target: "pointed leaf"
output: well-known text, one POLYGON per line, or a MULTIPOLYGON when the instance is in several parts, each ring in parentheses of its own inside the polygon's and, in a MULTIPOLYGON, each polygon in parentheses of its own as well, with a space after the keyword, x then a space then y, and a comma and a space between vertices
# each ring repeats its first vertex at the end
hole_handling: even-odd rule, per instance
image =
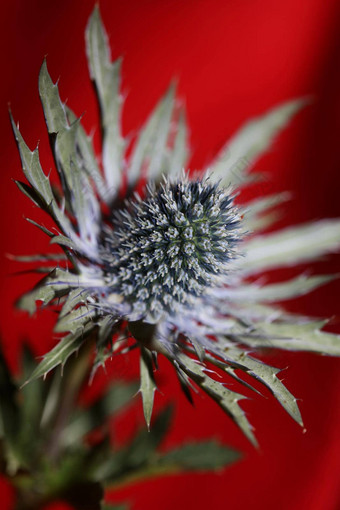
POLYGON ((153 374, 153 365, 151 352, 143 347, 141 347, 140 364, 140 374, 141 382, 140 391, 142 396, 144 416, 148 429, 150 429, 150 425, 152 413, 154 399, 154 395, 156 388, 156 386, 153 374))
POLYGON ((29 218, 25 218, 26 220, 27 221, 41 230, 47 235, 50 237, 54 237, 55 234, 50 231, 45 227, 44 226, 39 224, 33 220, 29 218))
POLYGON ((340 220, 332 219, 328 219, 288 228, 263 236, 258 236, 245 241, 243 245, 245 256, 236 260, 235 263, 245 274, 250 274, 271 269, 282 266, 289 266, 307 262, 316 259, 325 254, 336 251, 340 249, 340 220))
POLYGON ((180 110, 178 122, 176 128, 176 133, 173 150, 170 154, 167 173, 169 177, 178 178, 181 172, 185 167, 187 162, 189 153, 188 140, 188 129, 186 123, 186 119, 184 110, 180 110))
POLYGON ((93 308, 88 305, 83 305, 73 310, 67 314, 59 317, 58 321, 54 329, 55 332, 68 332, 74 334, 79 330, 83 330, 84 326, 95 318, 97 314, 97 310, 93 308))
POLYGON ((148 150, 149 154, 145 153, 149 160, 149 163, 147 171, 147 176, 148 180, 160 180, 164 166, 164 161, 167 150, 167 143, 170 131, 171 121, 174 105, 175 87, 171 86, 164 98, 162 105, 162 110, 160 113, 157 130, 157 134, 152 145, 148 150))
POLYGON ((82 173, 78 165, 78 159, 76 151, 76 145, 77 133, 80 122, 78 118, 72 125, 69 125, 65 108, 60 99, 57 84, 54 84, 48 72, 45 60, 40 71, 39 82, 39 91, 44 111, 48 131, 52 138, 52 145, 57 166, 60 176, 68 209, 72 211, 77 220, 77 226, 80 236, 88 244, 83 244, 84 251, 91 250, 89 244, 94 244, 97 233, 96 228, 99 208, 85 172, 82 173))
POLYGON ((70 249, 74 251, 78 251, 78 245, 71 240, 70 238, 65 236, 61 234, 57 235, 54 235, 51 239, 50 244, 57 244, 63 247, 69 248, 70 249))
POLYGON ((158 462, 160 467, 168 466, 172 472, 175 470, 179 472, 184 471, 197 471, 218 470, 240 459, 240 453, 222 444, 215 440, 207 440, 194 443, 187 443, 178 448, 161 455, 158 462))
POLYGON ((220 383, 210 378, 205 372, 206 368, 202 365, 197 363, 192 359, 181 353, 178 357, 178 361, 183 371, 206 393, 231 417, 244 433, 249 440, 256 446, 257 442, 255 437, 252 431, 252 427, 248 421, 244 412, 239 405, 237 401, 244 399, 244 396, 229 390, 220 383))
POLYGON ((278 283, 263 285, 255 283, 247 285, 240 285, 240 287, 215 289, 213 294, 220 299, 223 298, 237 302, 249 303, 254 302, 270 302, 281 301, 304 295, 311 292, 315 289, 335 279, 338 275, 324 275, 312 276, 301 275, 288 281, 278 283))
POLYGON ((103 164, 108 193, 111 199, 115 197, 122 181, 122 156, 124 149, 124 141, 121 134, 120 119, 121 114, 120 79, 120 68, 121 64, 120 60, 112 63, 109 44, 107 35, 101 19, 98 5, 96 5, 90 18, 86 31, 86 46, 89 69, 91 78, 94 83, 100 107, 103 133, 103 164))
POLYGON ((21 159, 23 171, 27 179, 42 200, 47 205, 54 201, 54 197, 48 177, 44 173, 40 164, 38 148, 36 148, 32 153, 25 142, 10 112, 11 124, 18 147, 21 159))
POLYGON ((40 98, 42 103, 47 127, 49 133, 57 133, 67 127, 68 123, 64 106, 61 102, 59 97, 58 84, 54 84, 48 72, 46 60, 45 58, 40 70, 39 79, 39 90, 40 98))
POLYGON ((45 376, 49 372, 59 365, 64 365, 69 357, 74 353, 77 352, 88 336, 93 331, 94 326, 91 322, 85 326, 83 330, 78 330, 74 335, 73 333, 69 334, 60 340, 58 344, 43 357, 43 359, 38 366, 33 372, 25 384, 29 383, 40 377, 45 376))
POLYGON ((15 180, 15 183, 21 192, 29 198, 36 206, 41 208, 42 209, 46 208, 46 206, 44 202, 42 202, 39 196, 32 187, 23 182, 15 180))
POLYGON ((50 301, 56 297, 56 291, 51 287, 42 286, 38 286, 38 287, 29 292, 25 294, 18 300, 16 304, 19 309, 27 311, 31 315, 37 310, 36 304, 39 300, 46 306, 50 301))
POLYGON ((278 211, 272 211, 270 210, 287 201, 291 198, 290 194, 286 192, 276 194, 267 196, 266 197, 254 200, 248 203, 242 208, 244 217, 243 218, 245 231, 256 232, 269 226, 277 219, 279 215, 278 211))
MULTIPOLYGON (((76 141, 78 149, 80 155, 78 163, 83 171, 90 177, 91 177, 96 188, 100 196, 104 202, 108 200, 107 193, 107 188, 101 173, 95 154, 91 138, 86 133, 82 125, 79 124, 76 135, 76 141)), ((77 120, 76 115, 68 108, 66 108, 68 120, 70 124, 74 124, 77 120)))
POLYGON ((340 356, 340 335, 338 335, 322 331, 321 330, 325 323, 324 321, 318 321, 299 324, 269 323, 262 322, 255 325, 259 335, 257 338, 242 336, 242 343, 256 347, 262 347, 284 349, 292 351, 309 351, 336 356, 340 356))
POLYGON ((166 153, 166 144, 170 128, 170 122, 174 104, 174 88, 172 85, 162 99, 159 102, 146 123, 142 129, 136 142, 130 160, 130 166, 128 174, 129 185, 133 187, 142 174, 143 166, 147 165, 147 175, 149 180, 160 178, 163 163, 166 153))
POLYGON ((30 262, 37 262, 56 261, 67 260, 66 256, 64 254, 60 253, 52 253, 48 254, 43 254, 21 255, 8 255, 9 258, 16 261, 29 263, 30 262))
MULTIPOLYGON (((90 378, 90 382, 92 381, 99 367, 105 368, 106 362, 113 357, 114 353, 114 347, 112 344, 112 339, 114 332, 117 332, 116 329, 117 320, 114 316, 108 315, 97 320, 98 331, 98 335, 96 344, 96 348, 95 357, 93 361, 91 373, 90 378)), ((115 345, 126 339, 120 335, 115 340, 115 345)))
POLYGON ((79 120, 71 126, 67 127, 58 132, 55 142, 56 154, 57 160, 59 164, 59 169, 65 179, 70 194, 69 205, 76 219, 80 237, 90 243, 94 243, 97 233, 96 225, 99 213, 98 205, 88 180, 86 173, 81 171, 78 164, 78 160, 76 152, 76 142, 79 120))
MULTIPOLYGON (((289 415, 298 423, 302 426, 303 424, 300 412, 295 397, 290 393, 277 376, 280 371, 281 370, 264 363, 259 360, 255 359, 248 355, 243 350, 236 348, 227 348, 228 361, 234 360, 238 369, 246 373, 266 386, 280 403, 289 415)), ((210 356, 207 359, 216 366, 227 372, 225 363, 210 356)))
POLYGON ((309 102, 307 99, 297 99, 282 104, 274 108, 267 113, 246 123, 232 138, 224 147, 213 163, 209 167, 209 172, 214 180, 222 179, 221 184, 224 185, 236 184, 240 185, 247 180, 247 174, 250 169, 256 162, 272 145, 275 138, 297 112, 309 102))
POLYGON ((87 298, 90 293, 88 290, 79 288, 74 288, 76 289, 71 290, 68 295, 63 306, 59 316, 61 318, 71 312, 77 305, 86 303, 87 298))
POLYGON ((11 121, 13 130, 18 147, 21 159, 23 171, 26 177, 33 189, 23 183, 17 182, 19 189, 35 203, 50 214, 57 224, 69 238, 74 238, 74 230, 69 220, 62 210, 57 205, 50 183, 49 179, 44 173, 41 167, 38 148, 33 151, 30 151, 11 115, 11 121))
POLYGON ((81 287, 82 285, 91 287, 97 283, 94 282, 85 281, 82 276, 60 268, 56 268, 42 279, 33 290, 25 294, 18 300, 17 305, 20 308, 27 311, 31 314, 36 311, 36 302, 40 301, 45 305, 47 304, 56 297, 60 297, 69 291, 72 287, 77 288, 81 287))

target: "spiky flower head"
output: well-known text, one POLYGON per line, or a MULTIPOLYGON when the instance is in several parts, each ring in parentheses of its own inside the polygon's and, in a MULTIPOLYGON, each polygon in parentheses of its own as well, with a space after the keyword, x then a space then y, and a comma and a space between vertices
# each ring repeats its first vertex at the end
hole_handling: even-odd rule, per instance
POLYGON ((110 225, 105 228, 103 236, 102 256, 108 286, 132 306, 128 316, 133 320, 143 319, 147 322, 155 323, 169 315, 176 315, 183 306, 195 306, 195 300, 205 292, 207 288, 218 283, 218 277, 225 274, 231 261, 236 257, 235 249, 240 237, 240 217, 233 203, 232 195, 226 190, 213 183, 207 178, 191 181, 183 174, 181 180, 171 183, 166 179, 159 187, 149 186, 143 201, 139 196, 127 203, 125 208, 115 211, 110 225))
POLYGON ((269 234, 254 235, 273 222, 273 215, 267 212, 284 199, 285 195, 261 198, 236 209, 229 186, 248 185, 250 167, 270 145, 276 135, 305 103, 302 99, 291 101, 246 124, 227 144, 209 167, 193 177, 182 172, 187 160, 187 133, 184 112, 176 106, 172 86, 156 107, 129 152, 121 131, 120 61, 112 62, 106 34, 96 6, 86 30, 86 44, 90 72, 100 105, 102 130, 102 168, 97 159, 90 139, 74 113, 60 101, 57 85, 52 82, 44 61, 39 78, 39 90, 61 187, 58 196, 40 165, 38 149, 30 152, 13 120, 12 125, 18 145, 24 172, 29 184, 18 182, 19 189, 51 216, 57 227, 57 233, 33 222, 63 249, 63 255, 44 255, 43 260, 58 261, 58 265, 29 293, 21 298, 19 305, 33 313, 37 303, 62 305, 55 330, 64 335, 52 351, 48 353, 32 375, 34 379, 63 363, 94 334, 96 339, 95 369, 116 353, 126 352, 137 344, 141 351, 141 391, 146 422, 150 423, 155 387, 153 372, 157 352, 167 356, 175 368, 182 387, 188 398, 192 381, 217 402, 240 427, 251 441, 255 442, 252 428, 239 403, 243 397, 211 376, 211 364, 249 388, 249 382, 242 379, 242 372, 266 386, 294 419, 302 425, 300 413, 295 399, 277 376, 279 370, 260 361, 249 352, 263 346, 294 350, 307 350, 336 355, 340 355, 340 337, 321 331, 325 323, 286 313, 273 303, 303 294, 332 279, 332 275, 298 277, 288 281, 265 285, 255 279, 256 274, 279 267, 304 263, 340 247, 340 221, 327 220, 289 228, 269 234), (146 177, 148 184, 146 191, 135 193, 141 176, 146 177), (126 172, 127 189, 123 205, 121 198, 124 188, 123 172, 126 172), (131 335, 137 343, 130 344, 131 335))

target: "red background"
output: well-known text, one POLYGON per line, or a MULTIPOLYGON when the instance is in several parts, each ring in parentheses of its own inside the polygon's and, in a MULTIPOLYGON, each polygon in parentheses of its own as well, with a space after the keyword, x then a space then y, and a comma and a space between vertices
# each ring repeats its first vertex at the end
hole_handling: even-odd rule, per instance
MULTIPOLYGON (((258 163, 258 168, 268 172, 268 178, 256 191, 264 193, 285 189, 294 190, 294 201, 286 209, 281 225, 324 217, 340 216, 338 135, 340 114, 339 33, 340 4, 335 0, 288 0, 281 2, 266 0, 101 0, 100 7, 109 34, 114 57, 123 56, 123 89, 127 97, 123 123, 125 133, 139 127, 174 75, 178 78, 179 94, 186 104, 191 132, 191 145, 194 153, 191 169, 206 164, 231 134, 246 120, 287 99, 312 94, 315 102, 298 116, 291 127, 279 139, 269 154, 258 163)), ((307 430, 305 435, 273 399, 248 400, 244 406, 256 427, 261 449, 255 452, 226 416, 207 398, 197 398, 193 409, 180 394, 173 373, 165 365, 161 383, 164 396, 157 394, 158 406, 170 398, 177 401, 176 419, 167 443, 170 447, 187 438, 217 437, 245 452, 244 460, 220 474, 192 475, 162 479, 137 485, 112 496, 112 500, 130 499, 134 509, 213 508, 297 510, 340 510, 340 360, 313 355, 280 353, 271 356, 270 362, 283 368, 289 366, 284 375, 286 385, 301 401, 301 408, 307 430)), ((43 57, 47 54, 49 70, 54 80, 60 76, 60 94, 78 114, 85 112, 84 123, 89 131, 97 125, 96 106, 88 76, 84 50, 83 33, 94 0, 60 0, 56 2, 14 0, 1 5, 1 57, 2 77, 0 87, 1 133, 1 229, 2 253, 32 253, 47 250, 48 239, 22 219, 24 215, 38 219, 39 213, 16 188, 10 178, 21 178, 19 161, 6 112, 9 100, 22 132, 31 147, 40 139, 41 157, 47 171, 52 166, 37 89, 37 77, 43 57)), ((24 337, 28 337, 37 354, 43 354, 54 342, 51 332, 52 318, 48 312, 31 319, 13 310, 13 300, 36 280, 30 276, 9 276, 13 271, 23 269, 1 256, 1 331, 6 354, 14 369, 18 368, 18 349, 24 337)), ((291 310, 328 317, 339 315, 339 283, 334 283, 288 306, 291 310)), ((339 256, 314 268, 340 272, 339 256)), ((336 318, 333 327, 339 331, 336 318)))

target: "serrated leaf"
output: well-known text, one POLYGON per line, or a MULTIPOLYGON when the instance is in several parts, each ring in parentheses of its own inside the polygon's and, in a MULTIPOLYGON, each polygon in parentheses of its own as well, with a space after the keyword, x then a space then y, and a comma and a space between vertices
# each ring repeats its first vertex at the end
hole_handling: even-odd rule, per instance
POLYGON ((54 84, 48 72, 47 67, 46 59, 44 59, 39 75, 39 90, 40 98, 42 103, 47 127, 49 133, 57 133, 62 130, 67 126, 67 119, 64 106, 60 100, 58 88, 58 83, 54 84))
POLYGON ((107 343, 111 340, 113 333, 113 331, 117 323, 117 319, 114 316, 108 315, 100 319, 98 322, 99 329, 98 334, 98 344, 103 345, 107 345, 107 343))
POLYGON ((159 179, 161 176, 161 171, 166 152, 166 145, 170 127, 170 122, 174 104, 174 86, 171 86, 164 96, 161 99, 140 132, 131 156, 128 174, 129 184, 132 188, 142 174, 142 170, 146 164, 146 172, 148 180, 159 179))
POLYGON ((269 234, 250 239, 243 244, 244 253, 244 257, 235 260, 234 265, 241 269, 243 274, 251 274, 262 271, 266 271, 278 267, 295 265, 307 262, 316 259, 325 254, 336 251, 340 249, 340 220, 332 219, 304 224, 288 228, 269 234))
POLYGON ((74 353, 77 352, 88 336, 92 331, 94 327, 93 323, 89 323, 81 330, 79 329, 76 333, 72 333, 67 335, 59 341, 59 343, 51 350, 47 353, 28 379, 25 384, 29 383, 45 375, 59 365, 64 365, 69 357, 74 353))
POLYGON ((56 296, 56 292, 52 287, 42 286, 38 286, 38 287, 27 293, 22 296, 17 302, 17 307, 28 312, 31 316, 37 310, 36 304, 39 300, 45 305, 52 301, 56 296))
MULTIPOLYGON (((248 355, 242 350, 235 347, 236 348, 227 348, 226 353, 228 357, 228 364, 230 360, 234 360, 236 365, 235 368, 241 370, 260 382, 267 387, 291 417, 302 426, 303 424, 300 412, 295 397, 290 393, 277 376, 280 370, 252 357, 248 355)), ((228 373, 226 364, 208 355, 207 359, 216 366, 228 373)), ((245 384, 243 380, 237 379, 243 384, 245 384)), ((223 340, 221 343, 221 349, 223 345, 223 340)), ((221 357, 223 357, 223 353, 222 351, 221 357)))
POLYGON ((156 388, 153 372, 153 365, 151 352, 145 348, 141 346, 140 363, 140 376, 141 382, 140 391, 142 398, 143 406, 143 410, 145 419, 148 429, 150 429, 150 425, 152 413, 154 399, 154 395, 156 388))
MULTIPOLYGON (((91 373, 90 378, 91 382, 100 366, 104 368, 107 361, 113 357, 114 353, 114 348, 112 344, 112 337, 114 333, 116 328, 117 320, 113 315, 107 315, 102 317, 97 320, 98 331, 98 335, 96 344, 96 348, 95 357, 93 361, 91 373)), ((119 343, 119 338, 115 340, 116 346, 118 341, 119 343)))
POLYGON ((70 291, 64 303, 60 312, 59 317, 61 318, 71 312, 78 304, 82 304, 86 303, 86 299, 87 297, 90 293, 88 290, 79 288, 75 288, 70 291))
MULTIPOLYGON (((55 148, 58 168, 62 177, 63 189, 66 185, 71 194, 70 203, 67 204, 77 217, 78 210, 75 210, 74 203, 75 195, 81 191, 80 175, 80 171, 77 166, 76 149, 76 137, 79 124, 78 118, 74 124, 70 126, 67 124, 60 129, 54 138, 55 142, 55 148)), ((48 98, 48 90, 45 93, 48 98)), ((78 221, 82 221, 82 217, 80 217, 78 221)))
POLYGON ((71 126, 65 128, 58 133, 56 137, 55 143, 57 159, 59 163, 60 170, 65 178, 70 194, 69 204, 77 221, 77 225, 80 237, 89 243, 95 243, 95 239, 97 234, 98 205, 88 182, 86 174, 80 170, 76 153, 76 138, 79 125, 79 120, 71 126))
MULTIPOLYGON (((65 108, 60 99, 57 84, 54 84, 48 72, 46 62, 44 60, 39 77, 39 91, 44 111, 47 127, 52 140, 52 145, 57 166, 61 179, 68 209, 72 211, 77 220, 77 226, 81 239, 86 242, 81 244, 83 251, 87 252, 91 250, 91 244, 95 244, 95 239, 97 234, 96 223, 99 212, 99 208, 85 172, 82 173, 78 165, 78 158, 76 152, 76 142, 78 129, 80 123, 78 118, 72 125, 69 125, 65 108)), ((70 240, 77 245, 73 236, 70 240)))
MULTIPOLYGON (((32 315, 36 310, 36 302, 40 301, 45 305, 47 304, 56 297, 60 297, 72 287, 78 288, 84 282, 81 276, 67 271, 60 268, 56 268, 42 279, 33 290, 25 294, 18 300, 17 305, 20 308, 27 311, 32 315)), ((91 282, 85 284, 90 286, 91 286, 91 282)))
POLYGON ((209 172, 212 178, 217 181, 221 179, 221 185, 239 185, 246 181, 248 171, 253 167, 256 162, 272 145, 275 138, 297 112, 309 102, 307 99, 296 99, 282 104, 274 108, 267 113, 246 123, 232 138, 223 148, 217 158, 209 167, 209 172))
POLYGON ((185 396, 190 404, 193 405, 194 403, 191 390, 194 389, 189 378, 185 372, 181 369, 176 361, 174 361, 174 364, 176 368, 176 374, 182 391, 185 396))
POLYGON ((38 147, 34 151, 30 151, 11 115, 11 121, 14 134, 18 147, 21 159, 23 171, 27 179, 31 185, 32 189, 24 183, 16 182, 20 190, 35 203, 50 214, 57 224, 69 238, 74 238, 74 232, 71 223, 64 213, 57 205, 50 183, 49 179, 44 173, 40 164, 38 147))
POLYGON ((10 112, 10 116, 12 127, 19 151, 21 159, 23 171, 27 179, 33 188, 39 195, 39 196, 47 205, 54 201, 54 196, 50 185, 49 178, 44 173, 40 164, 38 148, 33 151, 30 151, 23 138, 10 112))
POLYGON ((248 383, 243 379, 239 376, 237 375, 236 370, 236 369, 230 366, 225 365, 223 370, 231 377, 242 385, 247 388, 251 391, 257 393, 257 394, 262 396, 262 393, 249 383, 248 383))
POLYGON ((54 331, 59 333, 62 332, 68 332, 74 334, 83 329, 86 324, 93 321, 97 314, 97 310, 86 305, 82 305, 63 316, 59 317, 58 321, 55 326, 54 331))
POLYGON ((173 469, 178 472, 187 471, 199 471, 216 470, 221 469, 234 462, 240 459, 240 453, 227 446, 224 445, 215 440, 207 440, 193 443, 187 443, 173 450, 161 455, 158 461, 158 465, 163 468, 167 465, 173 473, 173 469))
MULTIPOLYGON (((101 198, 104 202, 108 202, 108 191, 96 159, 91 138, 86 133, 82 125, 79 124, 76 135, 76 141, 79 153, 79 159, 78 163, 81 168, 92 180, 101 198)), ((72 124, 77 121, 76 115, 68 108, 66 108, 69 123, 72 124)))
POLYGON ((121 115, 120 78, 120 68, 121 64, 120 60, 111 63, 111 58, 110 49, 106 32, 101 19, 98 5, 96 5, 89 20, 86 30, 86 46, 89 69, 91 78, 94 82, 101 112, 101 118, 103 134, 103 163, 108 195, 111 200, 115 197, 122 181, 122 156, 124 149, 125 143, 121 134, 120 119, 121 115))
POLYGON ((235 392, 231 391, 218 382, 210 378, 205 372, 205 366, 198 363, 183 354, 178 355, 178 362, 182 370, 206 393, 227 413, 240 428, 253 445, 257 445, 256 439, 252 431, 252 427, 248 421, 244 412, 239 405, 237 401, 244 399, 244 396, 235 392))

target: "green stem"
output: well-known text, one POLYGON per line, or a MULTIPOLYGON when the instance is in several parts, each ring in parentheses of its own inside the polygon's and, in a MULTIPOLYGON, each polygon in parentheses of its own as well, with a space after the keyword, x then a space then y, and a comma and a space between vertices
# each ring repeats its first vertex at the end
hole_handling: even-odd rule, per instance
POLYGON ((84 346, 80 350, 78 356, 74 357, 66 364, 63 376, 63 383, 60 387, 60 394, 57 413, 54 421, 54 425, 46 447, 46 454, 52 462, 56 462, 60 456, 61 450, 60 440, 66 424, 73 409, 81 387, 89 372, 90 367, 89 360, 93 345, 89 338, 87 339, 84 346))

